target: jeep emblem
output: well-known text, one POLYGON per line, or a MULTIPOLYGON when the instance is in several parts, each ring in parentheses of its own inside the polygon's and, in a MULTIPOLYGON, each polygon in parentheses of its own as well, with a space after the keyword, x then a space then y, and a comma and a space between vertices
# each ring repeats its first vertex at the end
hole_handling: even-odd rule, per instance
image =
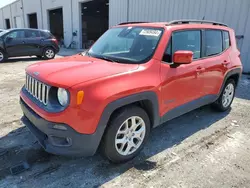
POLYGON ((33 74, 37 76, 41 73, 38 72, 34 72, 33 74))

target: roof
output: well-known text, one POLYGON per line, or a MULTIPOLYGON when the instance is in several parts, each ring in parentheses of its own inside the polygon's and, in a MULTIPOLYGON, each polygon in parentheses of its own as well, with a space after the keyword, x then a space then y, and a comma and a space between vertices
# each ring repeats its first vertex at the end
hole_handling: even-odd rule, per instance
POLYGON ((12 28, 5 31, 12 31, 25 30, 33 30, 40 31, 44 31, 47 32, 45 31, 49 32, 47 30, 41 29, 27 28, 12 28))
POLYGON ((185 27, 189 28, 193 26, 197 28, 205 27, 206 28, 221 28, 225 29, 225 28, 229 29, 227 25, 223 23, 213 21, 203 20, 174 20, 176 21, 164 22, 127 22, 119 24, 119 26, 137 26, 160 27, 164 27, 168 26, 175 27, 181 27, 185 26, 185 27))
POLYGON ((13 0, 13 1, 1 7, 0 6, 0 10, 5 8, 9 6, 10 6, 20 0, 13 0))

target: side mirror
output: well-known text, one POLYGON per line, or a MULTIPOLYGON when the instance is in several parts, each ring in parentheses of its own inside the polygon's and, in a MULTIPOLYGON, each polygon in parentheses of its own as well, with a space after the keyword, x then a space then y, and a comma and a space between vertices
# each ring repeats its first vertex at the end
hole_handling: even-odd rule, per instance
POLYGON ((176 64, 190 64, 193 60, 193 52, 191 51, 176 51, 173 56, 173 62, 176 64))
POLYGON ((14 39, 11 37, 6 37, 5 41, 6 39, 6 42, 10 42, 14 39))

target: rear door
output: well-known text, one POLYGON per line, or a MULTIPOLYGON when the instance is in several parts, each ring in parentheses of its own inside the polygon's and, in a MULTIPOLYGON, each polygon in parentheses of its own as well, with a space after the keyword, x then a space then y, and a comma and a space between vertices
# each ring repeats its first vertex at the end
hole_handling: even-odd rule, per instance
POLYGON ((25 30, 25 44, 27 52, 27 55, 40 55, 41 53, 41 47, 42 39, 40 33, 40 31, 36 30, 25 30))
POLYGON ((217 30, 213 29, 213 30, 209 29, 211 30, 204 30, 203 34, 204 36, 204 47, 203 62, 203 66, 205 70, 200 76, 204 83, 204 94, 202 95, 216 95, 220 89, 221 86, 224 79, 224 75, 227 70, 228 63, 229 65, 230 63, 230 59, 228 50, 230 47, 229 33, 227 31, 217 30))
POLYGON ((11 32, 4 37, 5 44, 5 48, 7 52, 10 57, 13 56, 21 56, 26 53, 25 42, 25 31, 23 30, 16 30, 11 32))

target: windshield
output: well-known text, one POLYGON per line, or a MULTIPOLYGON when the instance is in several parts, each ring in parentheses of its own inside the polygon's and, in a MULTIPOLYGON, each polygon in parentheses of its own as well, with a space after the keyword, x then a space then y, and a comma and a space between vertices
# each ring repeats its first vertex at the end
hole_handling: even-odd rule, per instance
POLYGON ((2 30, 0 33, 0 37, 9 32, 8 30, 2 30))
POLYGON ((136 27, 119 27, 117 28, 113 28, 104 33, 90 49, 87 54, 94 57, 108 60, 123 63, 143 63, 149 60, 153 55, 156 49, 163 32, 163 28, 136 27))

